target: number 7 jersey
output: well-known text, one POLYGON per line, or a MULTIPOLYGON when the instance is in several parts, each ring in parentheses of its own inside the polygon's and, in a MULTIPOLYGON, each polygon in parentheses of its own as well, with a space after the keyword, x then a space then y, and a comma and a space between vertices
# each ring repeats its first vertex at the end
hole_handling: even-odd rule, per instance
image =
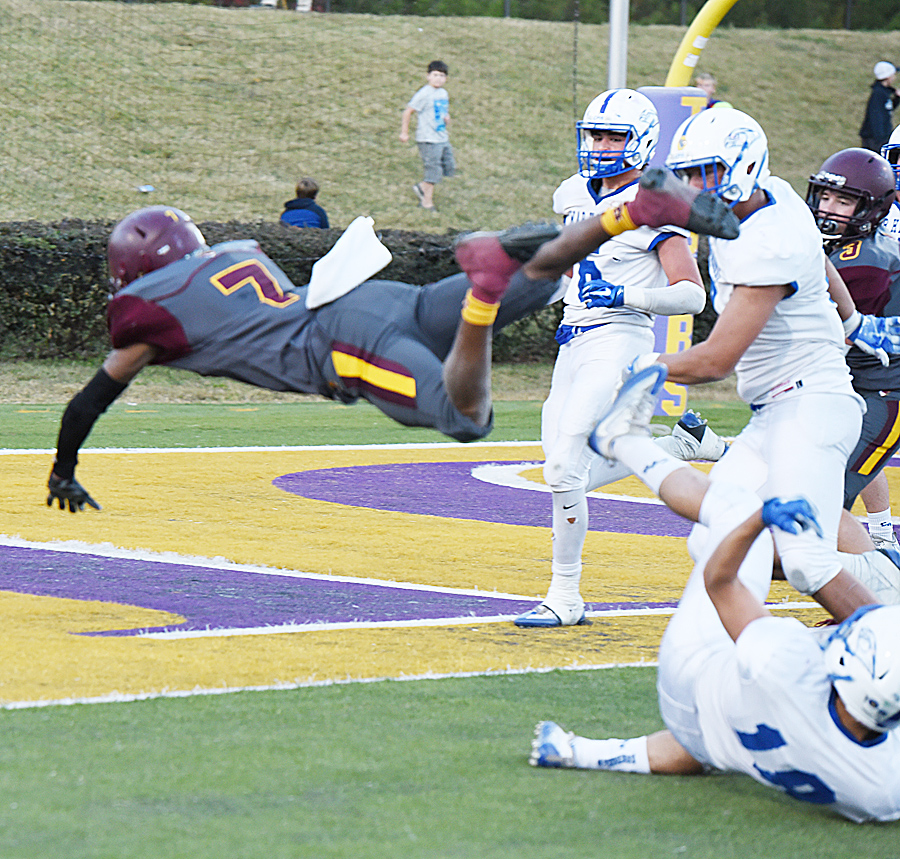
MULTIPOLYGON (((487 436, 492 423, 477 423, 454 406, 443 382, 443 363, 453 344, 469 282, 462 273, 422 286, 387 280, 369 280, 312 311, 306 307, 307 286, 296 287, 253 240, 221 243, 138 278, 113 296, 108 307, 108 322, 114 348, 121 349, 140 342, 156 347, 155 362, 210 376, 227 377, 270 390, 313 393, 347 403, 363 398, 403 425, 432 427, 461 442, 487 436)), ((494 327, 494 331, 543 307, 556 289, 556 280, 530 281, 524 278, 506 290, 494 327)))
POLYGON ((256 241, 236 241, 217 244, 208 251, 192 255, 143 276, 114 295, 108 307, 107 320, 114 348, 123 348, 136 343, 147 343, 160 350, 154 363, 174 366, 206 375, 230 377, 260 387, 314 393, 320 390, 322 379, 311 379, 307 367, 292 367, 284 358, 301 344, 315 315, 304 307, 306 287, 297 288, 273 262, 261 252, 256 241))

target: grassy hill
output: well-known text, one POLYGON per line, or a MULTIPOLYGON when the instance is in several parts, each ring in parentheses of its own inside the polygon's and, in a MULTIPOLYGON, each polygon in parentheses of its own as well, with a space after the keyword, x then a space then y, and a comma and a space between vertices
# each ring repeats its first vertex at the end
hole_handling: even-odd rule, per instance
MULTIPOLYGON (((320 199, 335 226, 345 226, 359 213, 371 214, 378 226, 431 231, 496 226, 548 215, 551 190, 574 169, 574 118, 607 83, 608 27, 494 18, 427 18, 308 14, 276 10, 58 0, 3 0, 0 30, 6 60, 0 67, 1 110, 5 138, 0 157, 4 180, 0 219, 116 218, 141 205, 164 202, 182 206, 198 220, 276 220, 299 175, 315 175, 321 186, 320 199), (462 174, 439 190, 437 216, 417 209, 410 185, 421 177, 416 148, 398 142, 399 118, 407 99, 424 81, 424 66, 437 56, 449 63, 453 140, 462 174)), ((835 31, 759 31, 725 28, 716 32, 702 55, 702 66, 718 75, 720 95, 758 118, 771 137, 773 170, 802 190, 809 173, 834 150, 855 144, 874 61, 893 53, 897 34, 835 31)), ((628 85, 661 85, 684 31, 678 26, 631 27, 628 85)))

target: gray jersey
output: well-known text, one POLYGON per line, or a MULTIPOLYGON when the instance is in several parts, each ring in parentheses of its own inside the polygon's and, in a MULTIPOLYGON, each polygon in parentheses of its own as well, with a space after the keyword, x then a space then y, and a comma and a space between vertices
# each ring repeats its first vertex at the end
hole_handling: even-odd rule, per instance
POLYGON ((148 343, 161 350, 155 362, 179 367, 212 376, 225 376, 271 390, 326 393, 322 374, 304 359, 315 314, 305 308, 305 287, 296 288, 285 275, 251 240, 218 244, 208 252, 189 256, 144 276, 116 294, 109 305, 108 320, 114 347, 121 348, 136 342, 148 343))
MULTIPOLYGON (((155 362, 190 370, 202 375, 227 377, 272 390, 316 393, 346 402, 364 398, 404 425, 433 427, 460 441, 483 437, 491 428, 475 424, 452 405, 442 383, 442 365, 452 345, 469 280, 460 274, 423 287, 391 281, 368 281, 320 309, 308 310, 305 305, 306 287, 296 287, 253 240, 221 243, 137 279, 112 297, 107 319, 115 348, 143 342, 159 349, 155 362)), ((543 306, 552 294, 556 282, 521 282, 510 287, 501 305, 495 330, 543 306)))

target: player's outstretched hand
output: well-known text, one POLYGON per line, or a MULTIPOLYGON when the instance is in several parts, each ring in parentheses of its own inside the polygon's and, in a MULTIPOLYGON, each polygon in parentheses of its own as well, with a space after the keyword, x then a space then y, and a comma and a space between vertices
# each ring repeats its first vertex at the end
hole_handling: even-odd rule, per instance
POLYGON ((817 519, 815 508, 805 498, 801 497, 786 499, 776 497, 768 500, 763 504, 762 513, 762 521, 768 526, 772 526, 789 533, 797 534, 805 530, 812 530, 821 538, 823 533, 817 519))
POLYGON ((83 509, 86 504, 95 509, 100 510, 100 506, 75 479, 62 479, 51 473, 48 483, 49 493, 47 499, 47 506, 52 506, 54 499, 58 502, 59 510, 65 510, 67 506, 70 512, 74 513, 83 509))
POLYGON ((682 227, 692 232, 728 239, 738 238, 739 232, 739 220, 729 205, 716 195, 706 192, 702 193, 682 180, 667 168, 655 167, 645 171, 641 177, 637 194, 634 200, 625 204, 628 214, 635 224, 656 227, 671 225, 682 227))

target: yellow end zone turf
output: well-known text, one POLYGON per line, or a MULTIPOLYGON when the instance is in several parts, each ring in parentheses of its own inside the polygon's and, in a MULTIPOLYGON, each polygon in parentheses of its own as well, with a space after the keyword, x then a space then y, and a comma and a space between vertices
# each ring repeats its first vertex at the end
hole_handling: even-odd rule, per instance
MULTIPOLYGON (((271 480, 286 473, 389 463, 539 461, 539 447, 491 446, 248 451, 82 452, 78 477, 104 508, 73 514, 45 507, 43 488, 50 465, 47 454, 0 455, 0 533, 33 542, 70 541, 207 558, 314 573, 516 594, 540 600, 549 580, 550 534, 546 528, 391 512, 307 499, 274 487, 271 480)), ((178 617, 142 607, 3 592, 5 631, 0 641, 4 667, 0 703, 142 695, 179 690, 215 690, 326 681, 653 661, 666 616, 597 618, 592 626, 546 631, 519 631, 509 622, 450 626, 336 630, 169 640, 130 637, 88 637, 77 633, 179 623, 178 617)), ((690 568, 683 538, 589 532, 581 593, 588 602, 666 602, 678 598, 690 568)), ((773 599, 795 597, 785 586, 775 585, 773 599)), ((634 494, 633 481, 609 489, 634 494)), ((541 480, 532 468, 524 473, 532 482, 541 480)))

